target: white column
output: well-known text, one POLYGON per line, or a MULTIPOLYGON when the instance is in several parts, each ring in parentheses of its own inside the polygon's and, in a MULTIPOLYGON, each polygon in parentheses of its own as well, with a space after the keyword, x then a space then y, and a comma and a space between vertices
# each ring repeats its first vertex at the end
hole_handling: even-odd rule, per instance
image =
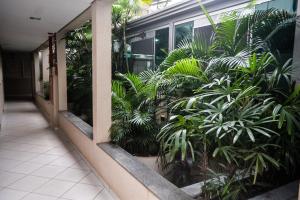
POLYGON ((111 124, 111 10, 113 1, 109 0, 95 0, 92 4, 92 66, 92 77, 93 81, 92 85, 93 97, 93 139, 95 143, 105 142, 109 141, 109 131, 111 124))
POLYGON ((39 52, 35 52, 34 55, 34 69, 35 85, 35 91, 36 93, 40 92, 40 80, 39 82, 40 77, 40 73, 39 58, 39 52))
POLYGON ((175 30, 174 24, 175 23, 171 22, 169 24, 169 48, 168 49, 170 53, 174 48, 173 45, 174 41, 173 36, 174 38, 174 28, 175 30))
POLYGON ((67 110, 67 85, 66 66, 66 60, 65 43, 65 39, 58 39, 57 44, 57 52, 58 70, 58 111, 63 111, 67 110))
POLYGON ((49 80, 49 48, 47 48, 43 50, 42 53, 42 65, 43 73, 42 71, 43 75, 43 82, 48 82, 49 80))
POLYGON ((54 68, 50 70, 53 70, 52 75, 53 73, 52 80, 52 93, 53 103, 52 112, 51 116, 52 116, 51 124, 54 128, 57 127, 58 123, 58 118, 59 98, 58 93, 59 89, 58 84, 58 75, 55 74, 55 70, 54 68))

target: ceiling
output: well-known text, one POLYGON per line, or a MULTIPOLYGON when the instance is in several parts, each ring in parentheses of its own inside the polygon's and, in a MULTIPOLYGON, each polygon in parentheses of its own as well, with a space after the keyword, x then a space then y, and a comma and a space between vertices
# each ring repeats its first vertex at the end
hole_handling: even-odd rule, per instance
POLYGON ((47 40, 48 32, 56 32, 63 27, 82 12, 89 7, 93 0, 0 0, 0 45, 4 50, 23 51, 32 51, 38 47, 47 40), (34 17, 41 18, 41 20, 31 20, 30 17, 34 17))

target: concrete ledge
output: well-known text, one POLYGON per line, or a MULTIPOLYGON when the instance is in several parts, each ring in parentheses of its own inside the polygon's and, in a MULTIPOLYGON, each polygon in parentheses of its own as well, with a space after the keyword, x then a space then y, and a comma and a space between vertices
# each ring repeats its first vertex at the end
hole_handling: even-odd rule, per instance
POLYGON ((44 99, 41 95, 37 94, 35 96, 35 102, 40 110, 42 111, 42 113, 46 119, 50 122, 51 120, 51 111, 53 106, 52 105, 50 102, 50 101, 44 99))
POLYGON ((296 200, 298 199, 298 195, 299 181, 295 181, 293 182, 288 184, 272 190, 263 194, 249 199, 250 200, 296 200))
POLYGON ((154 194, 156 196, 161 200, 192 200, 192 198, 164 178, 153 170, 149 168, 140 162, 133 156, 118 146, 108 143, 102 143, 97 145, 106 153, 110 156, 135 178, 154 194))
POLYGON ((79 129, 82 133, 88 137, 88 138, 93 139, 93 131, 92 126, 91 126, 87 123, 72 113, 67 111, 62 111, 64 112, 60 112, 63 116, 69 120, 75 127, 79 129))

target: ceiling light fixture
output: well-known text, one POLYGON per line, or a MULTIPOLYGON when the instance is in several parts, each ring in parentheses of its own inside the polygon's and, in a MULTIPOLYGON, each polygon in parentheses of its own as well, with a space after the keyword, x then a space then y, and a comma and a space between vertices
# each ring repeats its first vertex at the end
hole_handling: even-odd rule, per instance
POLYGON ((31 20, 37 20, 37 21, 41 20, 41 17, 32 17, 32 16, 28 18, 31 20))

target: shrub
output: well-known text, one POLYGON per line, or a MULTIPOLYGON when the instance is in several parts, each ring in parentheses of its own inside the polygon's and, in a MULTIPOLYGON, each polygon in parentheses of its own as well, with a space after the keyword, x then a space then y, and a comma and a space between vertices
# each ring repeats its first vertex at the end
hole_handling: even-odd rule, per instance
MULTIPOLYGON (((290 59, 282 58, 280 51, 287 49, 277 44, 274 38, 280 38, 281 34, 294 28, 295 24, 295 16, 284 11, 270 9, 265 11, 256 11, 252 14, 233 12, 225 16, 222 22, 216 25, 209 16, 214 32, 210 40, 205 39, 205 35, 196 35, 193 41, 187 40, 182 41, 179 48, 173 51, 160 66, 163 83, 167 83, 167 94, 170 101, 170 112, 171 116, 168 123, 161 130, 157 137, 161 145, 160 149, 162 159, 168 164, 180 161, 184 166, 191 161, 197 164, 205 180, 208 179, 212 167, 216 162, 225 169, 221 172, 227 177, 232 190, 239 181, 232 181, 237 174, 244 179, 251 177, 252 183, 256 184, 258 179, 262 181, 269 181, 263 175, 273 171, 281 171, 285 170, 285 174, 291 175, 299 165, 299 155, 294 152, 295 147, 298 152, 300 120, 299 111, 300 107, 299 89, 291 78, 292 65, 290 59)), ((204 199, 214 198, 210 194, 217 194, 218 198, 223 199, 222 193, 204 189, 204 199)), ((239 192, 245 190, 239 190, 235 197, 228 198, 239 199, 239 192)), ((229 187, 223 184, 222 188, 229 187)))

